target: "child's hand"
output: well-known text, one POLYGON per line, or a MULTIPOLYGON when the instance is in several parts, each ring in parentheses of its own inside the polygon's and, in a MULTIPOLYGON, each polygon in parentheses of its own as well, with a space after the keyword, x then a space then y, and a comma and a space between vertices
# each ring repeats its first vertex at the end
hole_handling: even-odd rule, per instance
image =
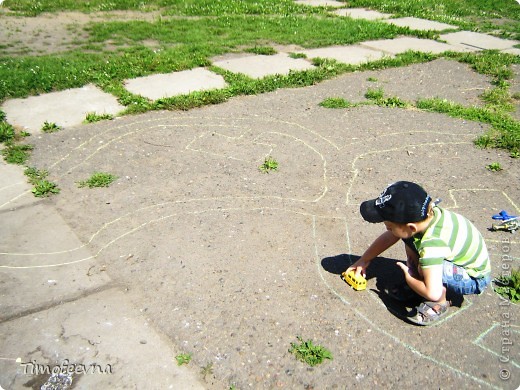
POLYGON ((352 264, 345 272, 347 272, 354 271, 356 275, 361 275, 366 278, 366 270, 369 264, 370 263, 360 260, 358 260, 358 261, 352 264))
POLYGON ((397 262, 397 264, 403 271, 405 275, 405 278, 409 273, 410 275, 410 270, 408 266, 405 263, 401 262, 397 262))

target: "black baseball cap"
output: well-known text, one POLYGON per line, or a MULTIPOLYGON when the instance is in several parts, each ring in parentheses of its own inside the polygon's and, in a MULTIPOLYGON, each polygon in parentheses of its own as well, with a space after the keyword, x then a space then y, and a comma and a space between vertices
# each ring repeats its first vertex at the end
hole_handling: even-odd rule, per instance
POLYGON ((432 199, 422 187, 415 183, 406 181, 399 181, 388 186, 377 198, 363 202, 360 207, 360 213, 365 220, 371 223, 377 223, 387 221, 398 223, 412 223, 422 221, 428 216, 428 206, 432 199))

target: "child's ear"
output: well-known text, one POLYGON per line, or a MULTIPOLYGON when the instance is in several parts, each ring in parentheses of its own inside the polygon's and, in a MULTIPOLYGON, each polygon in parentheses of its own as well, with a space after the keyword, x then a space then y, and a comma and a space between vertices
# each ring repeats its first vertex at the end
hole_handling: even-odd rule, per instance
POLYGON ((411 232, 415 234, 418 230, 418 228, 416 224, 414 223, 409 223, 405 225, 411 230, 411 232))

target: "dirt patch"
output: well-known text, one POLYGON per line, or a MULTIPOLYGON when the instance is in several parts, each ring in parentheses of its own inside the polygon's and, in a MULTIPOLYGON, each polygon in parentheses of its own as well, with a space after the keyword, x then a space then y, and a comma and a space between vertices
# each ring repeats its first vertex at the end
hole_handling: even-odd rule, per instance
MULTIPOLYGON (((77 12, 65 12, 40 15, 36 17, 22 17, 9 15, 5 12, 0 12, 0 19, 3 26, 0 30, 0 46, 6 55, 40 55, 57 53, 72 50, 88 40, 88 36, 83 27, 91 22, 141 20, 150 21, 156 20, 161 16, 159 12, 113 11, 115 12, 101 12, 88 14, 77 12)), ((110 45, 106 48, 110 50, 110 45)))
MULTIPOLYGON (((500 336, 494 327, 501 317, 498 297, 491 290, 452 309, 445 324, 426 330, 403 323, 389 312, 378 291, 400 278, 391 262, 405 257, 401 246, 388 251, 369 274, 369 289, 361 294, 349 289, 338 276, 383 229, 363 222, 358 213, 359 202, 375 195, 390 182, 401 179, 421 182, 434 197, 443 198, 442 206, 456 210, 474 221, 485 237, 492 256, 494 276, 500 273, 501 240, 509 234, 488 232, 492 215, 504 208, 514 212, 518 199, 519 166, 502 151, 476 149, 472 142, 487 126, 428 112, 371 106, 334 110, 318 106, 323 99, 333 96, 362 100, 367 87, 377 79, 384 89, 409 99, 434 95, 467 104, 478 98, 479 90, 491 87, 488 80, 455 62, 440 60, 432 63, 382 71, 350 74, 307 88, 282 90, 259 96, 239 97, 221 105, 183 112, 156 112, 70 129, 36 138, 32 164, 47 169, 63 191, 49 200, 97 258, 99 266, 89 272, 108 272, 111 278, 125 289, 137 308, 181 350, 192 354, 194 367, 213 367, 213 381, 208 378, 208 387, 227 388, 232 384, 239 388, 342 388, 346 382, 374 388, 398 382, 405 387, 435 387, 452 388, 486 386, 513 388, 499 379, 500 336), (311 369, 287 351, 298 335, 331 349, 334 359, 311 369), (95 170, 116 174, 120 179, 109 188, 91 190, 78 188, 76 182, 86 178, 95 170), (257 168, 268 154, 279 162, 279 171, 265 175, 257 168), (484 166, 498 160, 505 170, 493 174, 484 166)), ((510 241, 512 253, 519 254, 519 243, 510 241)))

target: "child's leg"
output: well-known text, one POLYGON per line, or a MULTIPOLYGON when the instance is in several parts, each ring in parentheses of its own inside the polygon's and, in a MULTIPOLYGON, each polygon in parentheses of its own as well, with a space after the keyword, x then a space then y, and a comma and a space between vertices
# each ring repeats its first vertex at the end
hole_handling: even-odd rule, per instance
MULTIPOLYGON (((407 257, 407 265, 411 271, 410 274, 415 278, 420 280, 424 280, 423 272, 421 267, 419 267, 419 256, 418 252, 409 246, 405 240, 405 249, 407 257)), ((446 303, 446 289, 443 285, 443 290, 441 298, 436 302, 442 303, 446 303)))
POLYGON ((443 268, 443 284, 451 290, 461 295, 480 294, 490 282, 490 277, 479 279, 472 279, 467 273, 464 268, 458 266, 449 261, 444 261, 443 268))

